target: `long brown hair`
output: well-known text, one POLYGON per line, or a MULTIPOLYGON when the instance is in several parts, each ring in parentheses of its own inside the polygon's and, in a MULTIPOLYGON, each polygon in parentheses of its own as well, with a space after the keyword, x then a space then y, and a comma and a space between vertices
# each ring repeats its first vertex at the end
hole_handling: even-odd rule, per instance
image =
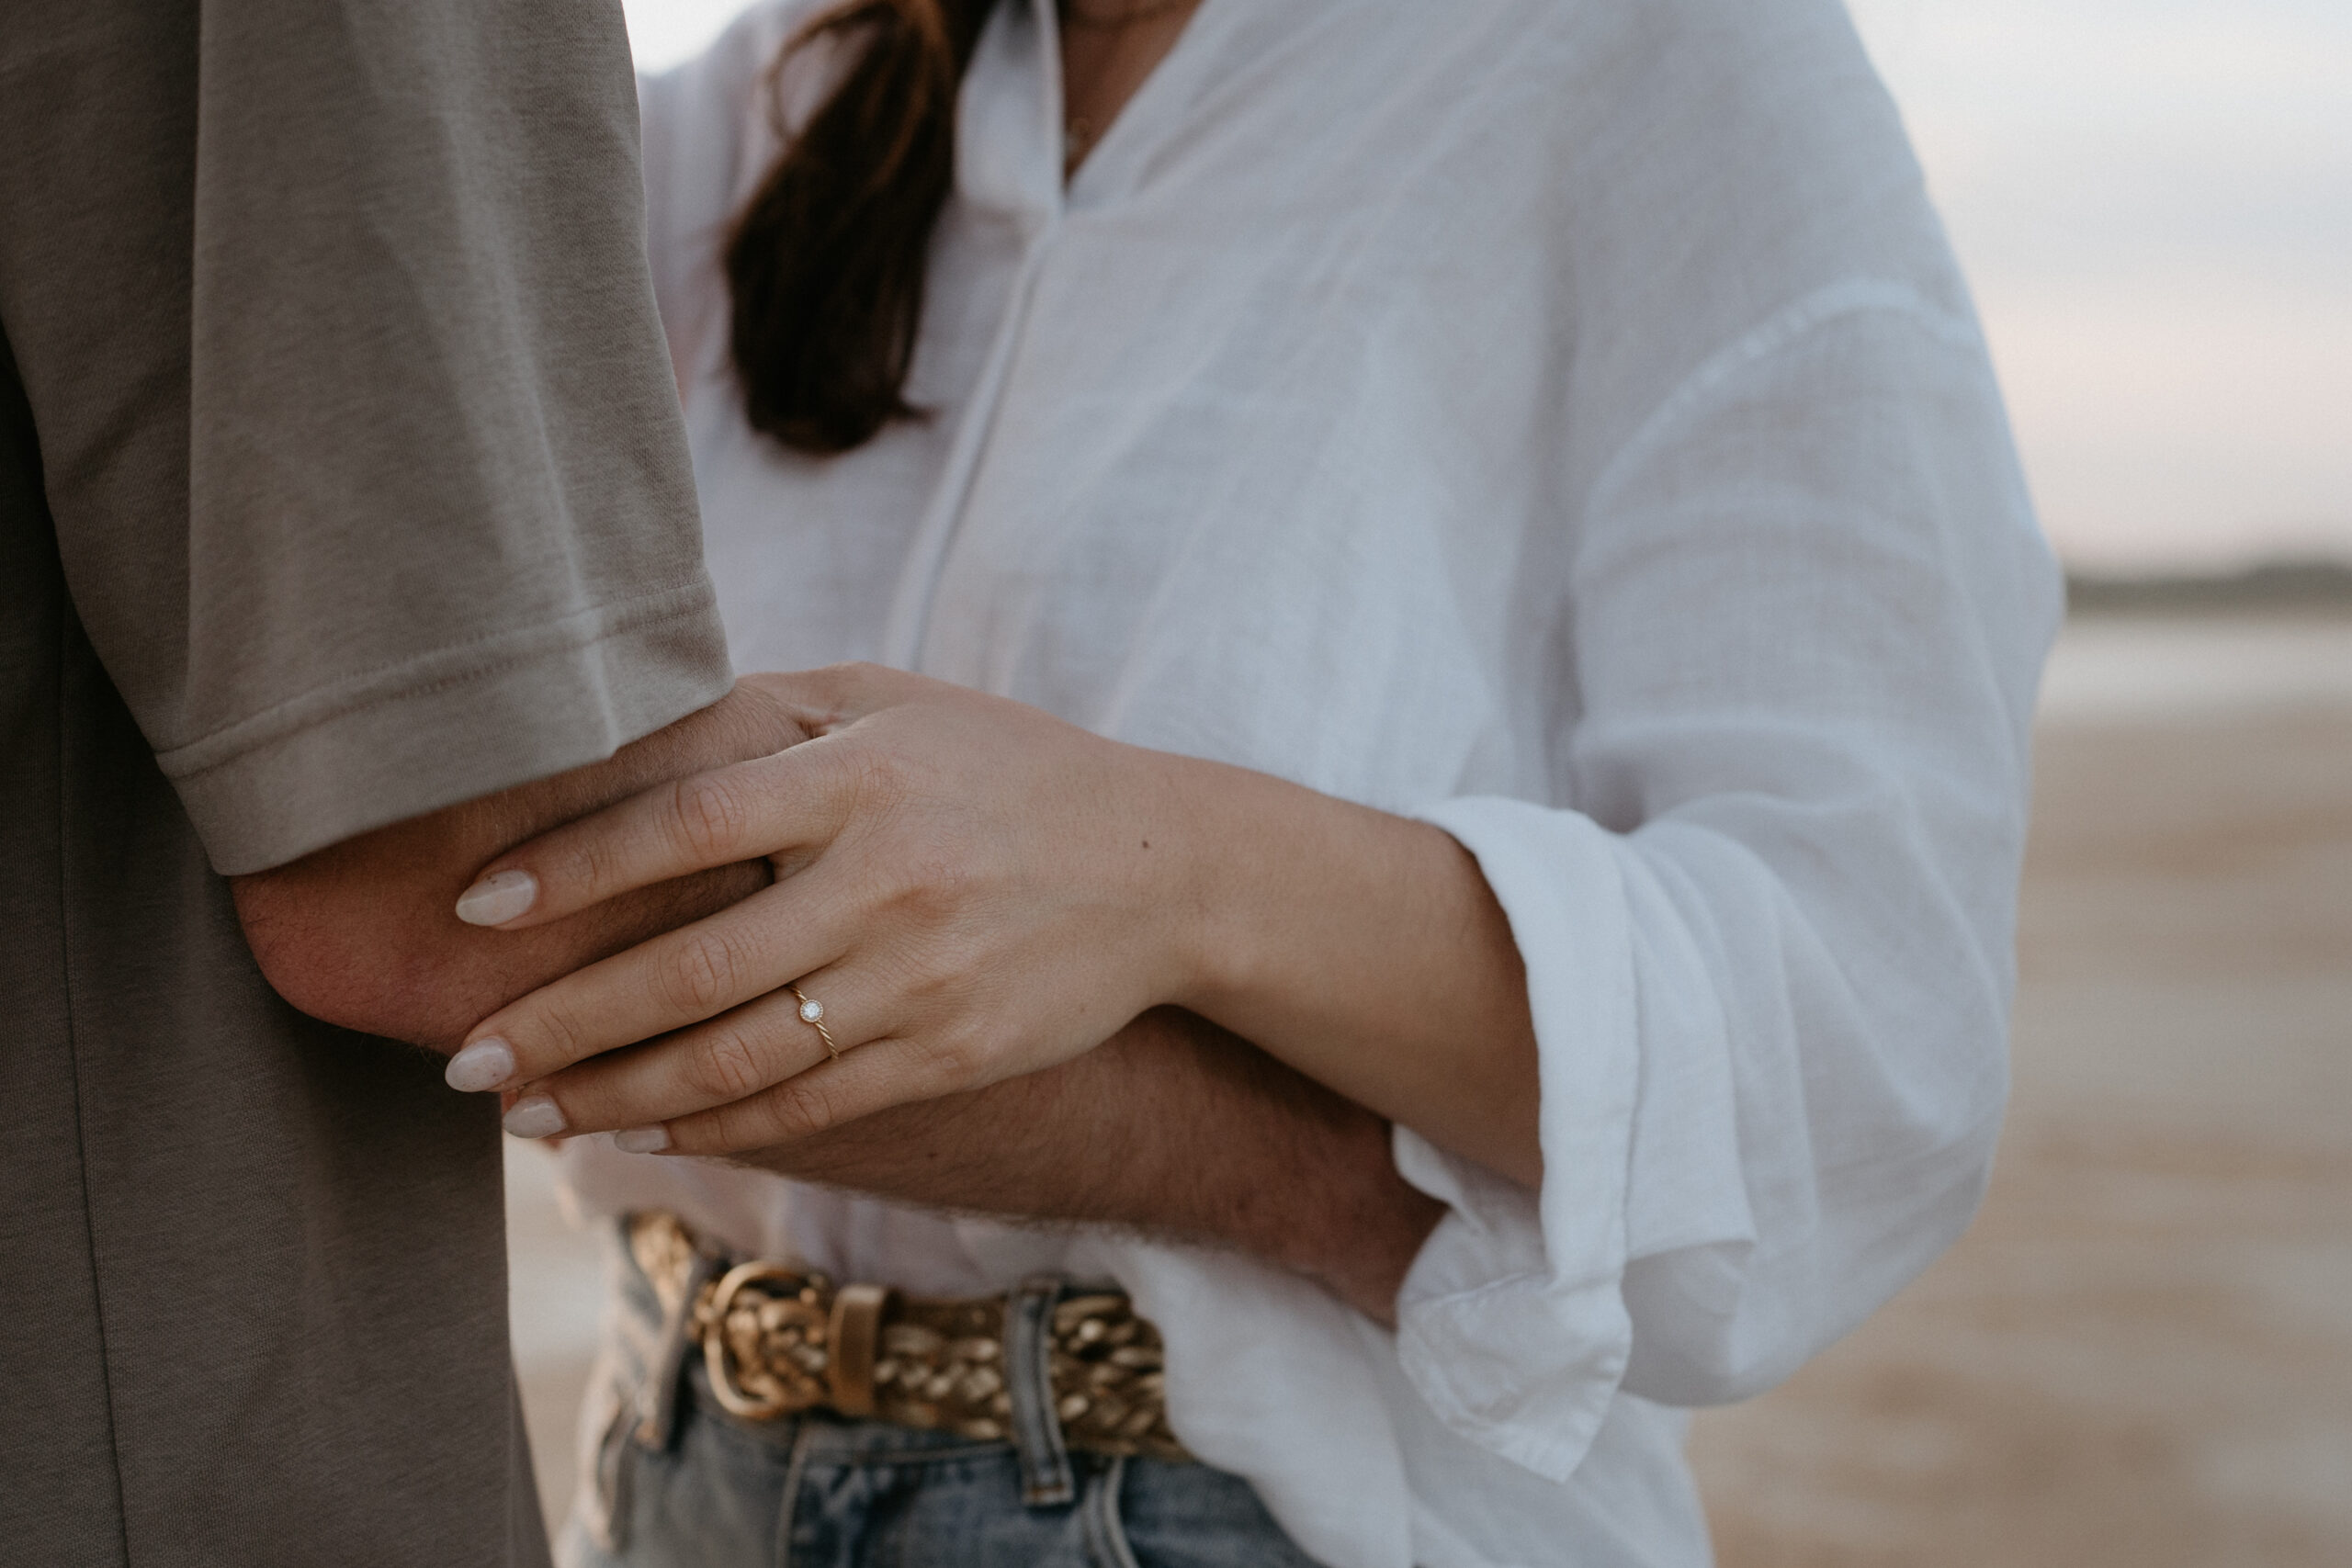
POLYGON ((832 455, 861 446, 890 421, 918 413, 903 395, 922 312, 931 235, 954 183, 956 98, 993 0, 845 0, 793 36, 770 74, 775 113, 783 114, 782 69, 797 52, 820 38, 837 38, 860 52, 829 98, 795 135, 735 220, 723 254, 732 303, 730 347, 752 425, 800 451, 832 455))

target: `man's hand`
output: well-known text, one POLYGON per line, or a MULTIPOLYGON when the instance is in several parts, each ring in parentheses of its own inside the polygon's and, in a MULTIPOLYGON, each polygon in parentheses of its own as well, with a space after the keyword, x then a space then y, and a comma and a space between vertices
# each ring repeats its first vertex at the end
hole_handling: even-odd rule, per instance
POLYGON ((891 1108, 775 1149, 738 1156, 739 1161, 802 1179, 937 1208, 1021 1219, 1099 1224, 1245 1253, 1314 1280, 1378 1323, 1393 1325, 1395 1297, 1407 1270, 1445 1207, 1403 1181, 1392 1162, 1388 1123, 1214 1025, 1175 1009, 1147 1013, 1094 1050, 1056 1067, 975 1090, 891 1108))
MULTIPOLYGON (((1164 1008, 1143 1015, 1100 1047, 1057 1067, 977 1090, 894 1108, 741 1161, 799 1179, 937 1208, 1035 1221, 1105 1224, 1201 1245, 1229 1247, 1312 1278, 1376 1321, 1390 1322, 1397 1284, 1443 1209, 1396 1175, 1385 1122, 1193 1015, 1164 1008)), ((233 880, 239 912, 266 976, 294 1005, 328 1021, 449 1052, 476 1021, 546 981, 731 904, 768 883, 765 863, 720 868, 650 886, 528 931, 481 930, 456 919, 454 903, 483 864, 512 845, 656 783, 797 745, 803 732, 753 679, 714 705, 594 765, 363 835, 270 872, 233 880)))
POLYGON ((806 738, 784 708, 752 679, 711 705, 625 748, 607 761, 369 832, 265 873, 232 879, 232 890, 249 943, 270 984, 296 1008, 332 1023, 449 1052, 478 1020, 539 985, 738 901, 769 883, 766 863, 721 867, 665 882, 526 932, 489 931, 467 925, 453 914, 456 900, 484 863, 514 844, 662 781, 782 750, 806 738))

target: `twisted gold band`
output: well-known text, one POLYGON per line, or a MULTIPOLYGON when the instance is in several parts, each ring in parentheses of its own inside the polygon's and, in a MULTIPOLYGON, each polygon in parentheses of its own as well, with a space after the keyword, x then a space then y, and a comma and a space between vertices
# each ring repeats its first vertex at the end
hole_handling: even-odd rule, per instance
POLYGON ((795 982, 786 987, 798 1001, 798 1017, 813 1027, 820 1036, 828 1053, 829 1060, 838 1060, 842 1054, 824 1022, 825 1010, 822 1003, 805 995, 795 982))

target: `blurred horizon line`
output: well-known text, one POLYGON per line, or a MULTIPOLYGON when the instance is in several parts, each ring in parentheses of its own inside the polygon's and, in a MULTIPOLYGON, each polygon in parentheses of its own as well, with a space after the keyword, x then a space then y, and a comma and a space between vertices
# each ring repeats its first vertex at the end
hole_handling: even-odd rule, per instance
POLYGON ((2352 613, 2352 560, 2326 556, 2278 556, 2228 570, 2167 569, 2098 570, 2069 566, 2065 576, 2069 611, 2211 610, 2318 610, 2352 613))

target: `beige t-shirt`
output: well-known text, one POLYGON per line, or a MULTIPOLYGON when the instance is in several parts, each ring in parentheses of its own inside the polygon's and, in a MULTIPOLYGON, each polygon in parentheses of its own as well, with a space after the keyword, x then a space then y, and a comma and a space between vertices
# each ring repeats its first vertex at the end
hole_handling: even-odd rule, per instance
POLYGON ((493 1106, 446 1092, 429 1058, 302 1019, 267 990, 244 945, 220 874, 262 869, 362 830, 594 760, 721 694, 729 679, 643 250, 635 102, 617 6, 487 7, 463 0, 27 0, 0 31, 0 1556, 47 1564, 503 1563, 544 1557, 512 1412, 493 1106))

